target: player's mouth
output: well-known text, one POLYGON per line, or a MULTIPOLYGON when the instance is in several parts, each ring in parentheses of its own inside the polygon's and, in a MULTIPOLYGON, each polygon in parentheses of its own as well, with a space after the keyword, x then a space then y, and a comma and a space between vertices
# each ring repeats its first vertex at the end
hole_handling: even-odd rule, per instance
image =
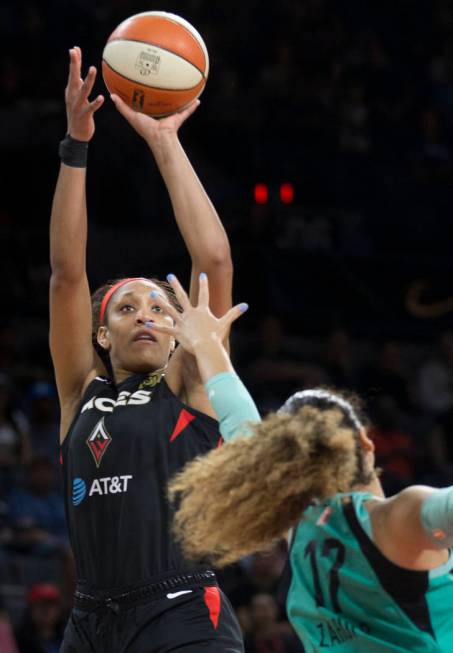
POLYGON ((142 330, 138 332, 137 332, 133 338, 133 342, 138 342, 153 343, 157 342, 157 340, 155 336, 147 330, 142 330))

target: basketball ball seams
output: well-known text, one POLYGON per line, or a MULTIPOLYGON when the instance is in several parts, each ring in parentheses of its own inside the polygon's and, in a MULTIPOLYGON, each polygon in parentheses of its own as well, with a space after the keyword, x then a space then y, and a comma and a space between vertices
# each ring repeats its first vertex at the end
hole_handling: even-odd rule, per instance
MULTIPOLYGON (((204 56, 206 69, 206 78, 208 74, 210 64, 208 51, 205 43, 201 35, 189 21, 182 17, 170 12, 160 11, 150 11, 137 14, 130 18, 149 17, 162 18, 184 29, 196 42, 196 43, 202 51, 204 56)), ((118 26, 117 30, 123 25, 125 21, 118 26)))
POLYGON ((155 47, 161 47, 164 49, 187 59, 188 53, 185 56, 177 51, 171 49, 166 41, 165 24, 169 27, 168 22, 174 31, 173 38, 190 41, 190 47, 197 51, 192 54, 202 62, 206 70, 204 74, 207 74, 209 70, 209 56, 205 45, 201 36, 197 33, 198 37, 193 33, 183 24, 167 16, 160 15, 157 13, 150 12, 131 17, 135 19, 139 17, 145 18, 154 18, 163 23, 159 28, 160 32, 157 32, 158 27, 152 21, 149 26, 151 36, 147 38, 143 37, 143 31, 145 28, 136 21, 129 19, 120 24, 110 36, 107 42, 108 43, 114 40, 137 40, 145 45, 152 42, 147 40, 150 38, 160 40, 161 37, 163 45, 153 42, 155 47))
POLYGON ((103 59, 102 62, 107 67, 114 73, 120 77, 132 83, 147 89, 168 92, 180 92, 180 93, 194 89, 199 85, 200 85, 203 79, 198 82, 194 85, 190 87, 182 89, 169 88, 165 87, 165 88, 154 86, 150 86, 137 81, 119 72, 112 67, 108 62, 103 59))
MULTIPOLYGON (((189 64, 199 72, 204 80, 207 80, 207 74, 201 70, 198 66, 181 54, 159 44, 149 41, 145 41, 137 39, 131 38, 116 37, 114 38, 110 38, 107 43, 120 42, 130 42, 139 43, 144 46, 154 47, 169 53, 178 57, 184 61, 189 64)), ((108 62, 104 58, 101 60, 108 64, 108 62)), ((116 70, 109 65, 110 68, 116 72, 116 70)), ((149 87, 152 88, 158 88, 156 87, 149 87)))
POLYGON ((209 72, 209 55, 205 44, 200 34, 188 21, 177 15, 158 11, 151 11, 134 15, 119 24, 107 40, 102 55, 102 70, 104 81, 110 93, 116 93, 133 109, 158 118, 170 115, 183 109, 200 96, 205 87, 209 72))
POLYGON ((203 72, 203 75, 207 78, 209 70, 209 58, 207 50, 205 45, 202 40, 200 34, 198 39, 186 26, 171 18, 168 18, 169 21, 182 27, 188 35, 189 35, 196 45, 201 51, 203 55, 205 62, 206 72, 206 76, 203 72))

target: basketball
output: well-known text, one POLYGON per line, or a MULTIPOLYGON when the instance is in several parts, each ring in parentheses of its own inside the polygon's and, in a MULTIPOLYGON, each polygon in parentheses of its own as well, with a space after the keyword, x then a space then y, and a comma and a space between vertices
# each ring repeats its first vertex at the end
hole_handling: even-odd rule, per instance
POLYGON ((188 21, 174 14, 161 11, 150 11, 134 15, 122 22, 111 34, 103 51, 102 64, 102 72, 105 83, 110 93, 116 94, 131 107, 138 111, 154 117, 163 117, 181 110, 200 95, 205 86, 209 70, 209 59, 206 46, 200 34, 188 21))

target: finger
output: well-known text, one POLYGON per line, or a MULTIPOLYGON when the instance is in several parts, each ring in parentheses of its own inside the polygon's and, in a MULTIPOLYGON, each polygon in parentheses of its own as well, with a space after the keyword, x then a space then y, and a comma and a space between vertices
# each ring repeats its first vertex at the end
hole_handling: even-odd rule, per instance
POLYGON ((161 293, 157 291, 153 290, 150 294, 150 296, 154 303, 161 308, 168 314, 172 317, 172 318, 176 323, 180 318, 180 313, 172 306, 167 297, 166 297, 161 293))
POLYGON ((88 110, 92 113, 96 112, 103 104, 104 102, 104 97, 100 94, 95 100, 89 103, 89 105, 88 110))
POLYGON ((181 117, 183 122, 184 121, 194 113, 200 104, 200 100, 197 99, 192 102, 186 107, 177 113, 181 117))
POLYGON ((81 68, 79 55, 76 47, 69 49, 70 64, 69 69, 68 86, 72 87, 77 84, 80 80, 80 72, 81 68))
POLYGON ((89 70, 81 88, 79 99, 79 103, 84 102, 89 96, 93 88, 96 79, 97 71, 94 66, 90 66, 89 70))
POLYGON ((240 303, 231 308, 220 320, 223 327, 229 328, 230 325, 247 311, 249 307, 247 303, 240 303))
POLYGON ((147 327, 154 331, 161 333, 170 335, 174 337, 176 340, 176 331, 175 327, 163 325, 159 325, 153 322, 148 322, 150 323, 146 323, 147 327))
POLYGON ((125 103, 119 96, 115 94, 111 94, 110 97, 114 104, 117 109, 123 117, 130 122, 133 122, 136 116, 136 112, 125 103))
POLYGON ((209 288, 208 279, 206 273, 202 272, 199 276, 199 285, 198 302, 198 306, 209 307, 209 288))
POLYGON ((173 288, 176 297, 180 305, 185 312, 187 310, 192 306, 186 292, 185 291, 176 276, 172 274, 167 275, 167 280, 173 288))

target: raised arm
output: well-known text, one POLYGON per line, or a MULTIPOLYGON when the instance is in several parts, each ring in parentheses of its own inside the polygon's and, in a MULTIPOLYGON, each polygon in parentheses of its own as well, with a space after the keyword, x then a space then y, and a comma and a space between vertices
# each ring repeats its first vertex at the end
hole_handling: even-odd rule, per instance
POLYGON ((116 95, 111 95, 112 99, 119 111, 150 147, 169 193, 177 224, 191 258, 192 266, 190 293, 191 301, 196 301, 198 294, 198 279, 200 271, 208 274, 210 289, 210 307, 214 315, 222 316, 232 305, 232 279, 233 269, 228 238, 218 215, 182 147, 178 137, 178 130, 183 123, 199 106, 198 99, 190 104, 185 110, 163 119, 157 120, 131 109, 116 95))
POLYGON ((50 229, 50 260, 51 268, 50 291, 50 347, 55 373, 61 408, 61 435, 65 435, 74 410, 81 397, 84 386, 96 373, 97 362, 92 345, 91 334, 91 310, 90 293, 85 269, 86 263, 87 220, 85 187, 86 173, 86 150, 94 132, 93 113, 104 103, 101 95, 91 103, 88 98, 95 81, 96 69, 92 66, 83 82, 81 78, 81 49, 76 47, 70 50, 70 70, 65 95, 68 125, 66 138, 60 151, 63 161, 61 165, 53 200, 50 229))
POLYGON ((443 563, 448 557, 447 549, 453 547, 453 487, 440 490, 425 486, 410 486, 393 497, 373 503, 369 507, 373 531, 373 540, 384 555, 397 564, 410 569, 431 569, 443 563))
MULTIPOLYGON (((112 99, 119 111, 150 147, 168 190, 174 211, 176 221, 189 253, 192 263, 190 290, 189 295, 192 302, 197 299, 199 272, 208 273, 210 289, 210 309, 215 316, 222 316, 232 306, 232 277, 233 269, 228 238, 216 211, 191 165, 179 141, 178 130, 185 120, 195 111, 199 104, 197 99, 184 110, 163 119, 157 120, 131 109, 117 95, 111 95, 112 99)), ((171 390, 190 405, 208 414, 212 414, 212 408, 205 391, 193 358, 180 348, 174 354, 167 369, 166 379, 171 390)), ((228 332, 225 332, 225 344, 228 349, 228 332)))

